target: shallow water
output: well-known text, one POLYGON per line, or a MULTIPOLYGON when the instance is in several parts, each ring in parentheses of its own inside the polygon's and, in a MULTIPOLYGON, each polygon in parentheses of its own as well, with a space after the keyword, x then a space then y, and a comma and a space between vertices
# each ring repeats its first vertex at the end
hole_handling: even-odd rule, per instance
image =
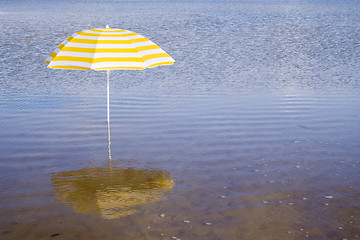
POLYGON ((100 3, 93 1, 1 1, 0 6, 0 24, 3 33, 0 37, 0 212, 0 239, 355 239, 360 238, 360 99, 359 72, 360 6, 356 1, 339 2, 267 1, 212 2, 208 1, 176 3, 170 1, 134 2, 108 1, 100 3), (109 167, 106 115, 106 72, 57 70, 47 69, 44 60, 67 36, 82 29, 107 25, 134 31, 154 41, 177 61, 174 65, 139 71, 113 71, 110 76, 111 152, 112 160, 109 167))

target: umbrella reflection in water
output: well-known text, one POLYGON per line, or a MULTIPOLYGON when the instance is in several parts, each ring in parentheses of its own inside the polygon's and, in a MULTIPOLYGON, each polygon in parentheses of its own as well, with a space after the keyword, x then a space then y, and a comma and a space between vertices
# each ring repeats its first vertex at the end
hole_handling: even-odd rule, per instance
POLYGON ((110 129, 108 124, 108 143, 109 167, 100 167, 86 168, 78 170, 58 172, 53 174, 51 179, 55 190, 56 199, 73 207, 77 212, 99 216, 106 219, 112 219, 126 216, 137 212, 136 207, 147 203, 159 201, 165 197, 163 195, 173 187, 174 181, 169 172, 157 169, 145 169, 117 167, 112 166, 110 143, 110 129))
POLYGON ((58 172, 53 174, 51 179, 53 184, 57 199, 73 207, 77 212, 90 214, 99 216, 106 219, 110 219, 122 217, 135 213, 136 209, 134 207, 148 203, 159 201, 163 198, 163 194, 173 188, 174 183, 173 179, 167 171, 152 169, 151 170, 145 169, 114 167, 95 167, 71 171, 58 172))

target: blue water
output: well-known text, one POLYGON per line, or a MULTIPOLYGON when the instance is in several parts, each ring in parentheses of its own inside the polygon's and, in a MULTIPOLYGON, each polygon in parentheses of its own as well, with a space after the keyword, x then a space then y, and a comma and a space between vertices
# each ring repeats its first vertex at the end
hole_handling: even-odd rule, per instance
POLYGON ((360 141, 360 5, 358 1, 160 1, 24 1, 0 1, 0 4, 0 154, 0 239, 290 239, 357 239, 360 235, 360 141), (136 175, 114 185, 123 187, 111 190, 105 199, 101 188, 90 196, 83 192, 72 199, 66 196, 66 188, 60 189, 55 183, 56 176, 65 176, 86 188, 86 182, 76 182, 80 179, 90 178, 94 169, 103 169, 109 166, 108 140, 106 118, 106 72, 47 69, 44 60, 61 42, 74 32, 107 25, 134 31, 152 40, 176 60, 175 64, 142 71, 112 71, 110 76, 111 166, 116 174, 131 169, 136 175), (88 207, 90 203, 101 206, 107 203, 120 208, 126 200, 131 212, 128 216, 108 219, 73 206, 84 200, 80 206, 88 207), (148 185, 145 172, 157 179, 159 172, 175 183, 164 192, 161 185, 148 185), (138 186, 142 181, 146 183, 143 188, 138 186))

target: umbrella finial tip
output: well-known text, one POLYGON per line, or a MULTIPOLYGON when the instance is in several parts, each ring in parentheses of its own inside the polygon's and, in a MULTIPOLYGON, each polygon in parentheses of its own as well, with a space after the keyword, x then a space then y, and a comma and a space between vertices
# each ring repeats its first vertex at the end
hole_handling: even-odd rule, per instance
POLYGON ((109 28, 109 25, 106 25, 106 28, 109 28))

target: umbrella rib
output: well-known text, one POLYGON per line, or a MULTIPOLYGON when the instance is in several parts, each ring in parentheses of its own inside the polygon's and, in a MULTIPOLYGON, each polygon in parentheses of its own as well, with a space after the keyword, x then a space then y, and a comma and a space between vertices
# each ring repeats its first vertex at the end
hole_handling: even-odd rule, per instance
POLYGON ((91 69, 95 69, 94 68, 93 66, 95 61, 96 49, 98 48, 98 44, 97 44, 99 40, 99 39, 101 36, 103 32, 102 31, 99 35, 99 36, 96 37, 95 41, 96 41, 93 53, 92 52, 91 64, 90 62, 91 66, 91 69))
POLYGON ((137 55, 138 58, 141 59, 142 63, 144 68, 146 68, 144 60, 141 54, 140 53, 141 50, 133 43, 135 43, 132 39, 128 38, 129 42, 130 40, 131 46, 133 46, 136 51, 137 55))

